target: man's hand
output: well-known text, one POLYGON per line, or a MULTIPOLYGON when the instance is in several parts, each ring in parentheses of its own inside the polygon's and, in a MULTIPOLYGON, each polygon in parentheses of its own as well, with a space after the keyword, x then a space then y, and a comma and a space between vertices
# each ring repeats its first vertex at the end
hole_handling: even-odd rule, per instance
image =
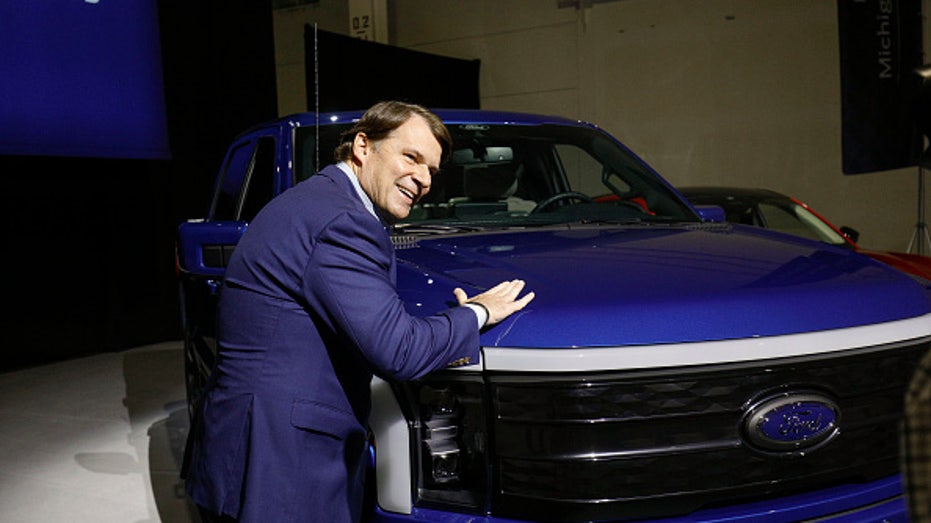
POLYGON ((535 296, 534 292, 529 292, 522 297, 517 299, 525 284, 524 280, 513 280, 502 282, 488 290, 471 298, 460 288, 455 288, 453 292, 459 304, 474 303, 481 305, 488 311, 489 316, 484 326, 489 326, 500 322, 512 314, 524 308, 535 296))

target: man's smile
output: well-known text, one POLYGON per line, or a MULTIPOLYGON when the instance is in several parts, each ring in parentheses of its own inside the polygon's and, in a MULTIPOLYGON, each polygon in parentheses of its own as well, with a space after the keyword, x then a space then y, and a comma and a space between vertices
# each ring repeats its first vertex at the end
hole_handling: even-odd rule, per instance
POLYGON ((402 186, 397 186, 400 193, 410 200, 411 204, 416 201, 417 193, 406 188, 402 186))

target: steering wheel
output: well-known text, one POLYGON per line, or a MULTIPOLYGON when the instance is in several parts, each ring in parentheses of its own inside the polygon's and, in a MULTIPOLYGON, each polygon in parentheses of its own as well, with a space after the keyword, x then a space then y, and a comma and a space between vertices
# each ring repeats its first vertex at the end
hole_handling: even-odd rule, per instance
POLYGON ((558 193, 539 202, 529 213, 532 214, 539 212, 557 202, 562 200, 573 199, 586 203, 595 203, 594 199, 583 193, 575 191, 568 191, 566 192, 558 193))

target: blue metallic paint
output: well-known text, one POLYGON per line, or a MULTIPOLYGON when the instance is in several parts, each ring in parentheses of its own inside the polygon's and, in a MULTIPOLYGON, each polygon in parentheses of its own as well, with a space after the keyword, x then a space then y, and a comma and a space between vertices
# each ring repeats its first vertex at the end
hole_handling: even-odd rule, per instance
POLYGON ((931 312, 930 295, 904 274, 883 269, 863 255, 818 243, 727 226, 712 230, 682 226, 653 226, 645 227, 588 227, 493 233, 419 240, 416 247, 399 249, 399 291, 412 310, 427 313, 449 306, 453 286, 464 286, 470 294, 506 278, 523 278, 537 296, 524 314, 511 318, 484 335, 483 342, 499 346, 532 347, 618 346, 720 340, 827 330, 915 317, 931 312))
MULTIPOLYGON (((851 484, 769 500, 698 511, 686 516, 648 520, 652 523, 782 523, 792 521, 802 521, 815 518, 821 523, 862 523, 866 522, 909 523, 908 513, 902 494, 901 476, 895 475, 860 484, 851 484)), ((506 518, 471 515, 415 508, 410 515, 390 513, 377 509, 373 519, 374 523, 530 523, 523 521, 506 518)))

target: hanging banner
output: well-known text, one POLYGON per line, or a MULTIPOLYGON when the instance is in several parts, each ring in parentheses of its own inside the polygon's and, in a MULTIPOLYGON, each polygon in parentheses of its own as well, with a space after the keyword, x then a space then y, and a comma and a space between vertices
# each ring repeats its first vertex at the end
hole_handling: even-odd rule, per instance
POLYGON ((913 70, 922 64, 922 27, 920 0, 838 0, 838 15, 842 116, 842 161, 844 174, 857 174, 890 170, 917 165, 923 143, 917 120, 917 101, 918 77, 913 70))
POLYGON ((305 24, 305 63, 308 110, 330 111, 364 109, 379 101, 393 99, 417 103, 433 108, 452 108, 475 109, 480 108, 479 85, 480 59, 461 59, 412 50, 330 32, 305 24), (359 60, 364 61, 365 75, 359 76, 359 60))

